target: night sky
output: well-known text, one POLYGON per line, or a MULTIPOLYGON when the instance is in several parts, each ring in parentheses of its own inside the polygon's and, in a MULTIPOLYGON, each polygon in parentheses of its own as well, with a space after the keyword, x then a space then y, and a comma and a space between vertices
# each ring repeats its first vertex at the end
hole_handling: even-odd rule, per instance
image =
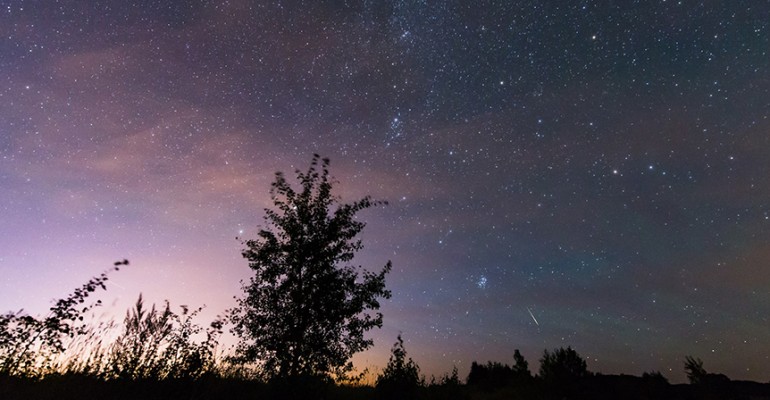
POLYGON ((314 152, 330 158, 338 195, 350 202, 368 194, 391 203, 359 214, 367 224, 357 262, 375 271, 394 261, 387 283, 394 296, 383 304, 384 328, 370 333, 377 345, 354 359, 358 368, 382 369, 397 334, 402 331, 408 352, 430 377, 458 367, 464 377, 472 360, 510 362, 518 347, 536 372, 542 350, 570 345, 586 358, 591 372, 636 374, 657 369, 674 382, 684 381, 684 355, 702 357, 706 369, 735 379, 770 380, 770 4, 763 0, 426 2, 422 1, 282 1, 0 1, 0 311, 24 309, 37 314, 118 259, 128 258, 132 265, 112 275, 103 309, 120 317, 141 292, 152 301, 206 307, 202 324, 233 305, 242 280, 251 276, 237 237, 256 238, 275 172, 307 168, 314 152))

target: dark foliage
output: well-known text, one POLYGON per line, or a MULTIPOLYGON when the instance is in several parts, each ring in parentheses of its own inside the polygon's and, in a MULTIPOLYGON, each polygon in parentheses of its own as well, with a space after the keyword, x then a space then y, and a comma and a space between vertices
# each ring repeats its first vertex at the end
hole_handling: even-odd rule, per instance
POLYGON ((443 375, 439 378, 432 377, 431 381, 429 386, 434 387, 458 387, 462 385, 462 383, 459 377, 459 372, 456 366, 453 366, 451 373, 443 375))
POLYGON ((684 366, 686 374, 690 383, 695 384, 700 383, 704 379, 707 374, 706 370, 703 367, 703 361, 699 358, 695 358, 691 356, 686 356, 684 366))
POLYGON ((524 357, 523 357, 518 349, 515 349, 513 359, 514 357, 514 364, 512 368, 513 373, 515 378, 520 381, 529 379, 532 377, 531 373, 529 369, 528 363, 524 357))
POLYGON ((390 292, 385 289, 385 275, 392 269, 389 261, 378 275, 349 264, 363 245, 356 237, 366 225, 354 218, 359 211, 385 203, 367 197, 352 203, 340 204, 339 199, 332 195, 332 183, 329 176, 328 160, 315 155, 307 172, 296 171, 301 188, 296 192, 279 171, 270 191, 275 209, 265 209, 267 228, 259 230, 258 239, 246 241, 243 255, 255 273, 248 284, 244 285, 245 297, 238 299, 238 306, 232 312, 233 330, 241 339, 237 349, 238 356, 244 361, 262 361, 266 378, 277 379, 304 376, 341 376, 353 369, 349 359, 354 353, 367 349, 373 344, 372 339, 364 339, 364 332, 382 325, 382 314, 368 312, 379 310, 379 298, 390 298, 390 292))
POLYGON ((590 376, 587 367, 586 361, 571 347, 555 349, 552 353, 545 349, 540 362, 539 376, 551 396, 559 398, 568 397, 572 396, 577 390, 582 379, 590 376))
POLYGON ((105 290, 109 272, 118 271, 120 267, 130 263, 126 260, 114 262, 114 267, 96 277, 91 278, 88 282, 63 299, 59 299, 44 318, 35 317, 19 312, 0 315, 0 375, 18 376, 43 375, 51 368, 52 358, 65 350, 64 340, 86 332, 87 326, 83 323, 84 315, 94 307, 101 305, 100 300, 90 304, 85 304, 87 298, 99 288, 105 290))
POLYGON ((666 385, 669 383, 667 378, 666 378, 658 371, 652 371, 650 372, 646 372, 642 374, 642 379, 650 383, 662 385, 666 385))
POLYGON ((474 361, 471 366, 467 381, 467 385, 482 388, 486 390, 495 390, 512 384, 515 376, 512 369, 509 365, 496 362, 489 362, 485 365, 479 364, 474 361))
POLYGON ((467 380, 467 386, 477 391, 487 394, 493 398, 531 398, 538 393, 537 383, 532 376, 528 366, 528 363, 521 354, 517 348, 513 355, 514 361, 513 366, 497 362, 489 362, 485 365, 473 361, 467 380))
POLYGON ((408 358, 401 335, 399 333, 396 343, 393 345, 388 363, 382 373, 378 378, 376 384, 376 392, 381 399, 411 399, 416 398, 420 387, 424 385, 419 375, 419 366, 410 358, 408 358))
POLYGON ((100 305, 101 301, 85 304, 86 298, 98 288, 106 289, 107 274, 129 263, 125 260, 115 263, 112 269, 93 278, 66 298, 57 301, 45 318, 37 318, 19 313, 10 313, 0 317, 0 376, 11 382, 22 383, 37 379, 55 383, 61 380, 115 380, 127 381, 152 380, 196 380, 215 371, 218 367, 215 352, 224 322, 217 319, 206 330, 192 321, 202 309, 191 310, 183 305, 181 314, 174 313, 167 302, 164 310, 146 309, 140 294, 135 308, 126 314, 122 332, 114 341, 106 342, 104 336, 109 337, 116 324, 112 322, 95 326, 84 318, 85 314, 100 305), (205 339, 197 343, 193 337, 205 334, 205 339))
POLYGON ((206 331, 206 339, 199 343, 193 341, 193 336, 203 332, 203 328, 193 322, 193 318, 203 309, 201 308, 191 311, 186 306, 182 306, 182 313, 178 314, 172 311, 167 301, 163 311, 157 311, 154 305, 148 310, 144 306, 141 294, 132 310, 126 313, 123 332, 110 346, 100 369, 103 376, 107 378, 160 380, 165 379, 197 379, 210 372, 215 368, 215 349, 222 331, 222 320, 215 320, 206 331))
POLYGON ((540 361, 541 363, 539 375, 545 382, 558 385, 560 384, 573 382, 590 375, 587 369, 586 361, 571 347, 567 347, 566 349, 562 348, 556 349, 552 352, 545 350, 543 356, 540 361))
POLYGON ((705 399, 716 398, 722 398, 732 392, 734 386, 728 377, 722 374, 718 374, 708 373, 703 366, 703 361, 699 358, 695 358, 691 356, 686 356, 684 366, 688 379, 693 387, 701 397, 705 399))
POLYGON ((467 385, 492 390, 508 386, 521 386, 529 384, 532 376, 529 370, 528 363, 521 354, 517 348, 514 352, 514 365, 512 366, 497 362, 489 362, 484 366, 473 361, 467 380, 467 385))
POLYGON ((456 366, 454 366, 451 372, 438 378, 432 377, 430 383, 421 390, 423 395, 421 398, 428 400, 461 400, 470 398, 468 388, 464 385, 459 377, 459 372, 456 366))

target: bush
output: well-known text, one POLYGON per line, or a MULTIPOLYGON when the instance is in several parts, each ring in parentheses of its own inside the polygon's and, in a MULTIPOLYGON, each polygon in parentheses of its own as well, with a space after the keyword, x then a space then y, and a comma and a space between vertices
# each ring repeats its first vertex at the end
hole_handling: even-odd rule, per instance
POLYGON ((38 318, 25 314, 21 311, 15 313, 10 312, 0 316, 0 376, 43 376, 53 371, 54 358, 66 350, 64 342, 88 331, 88 327, 83 322, 85 314, 93 308, 101 305, 101 300, 88 305, 84 305, 87 298, 98 288, 106 290, 107 273, 119 270, 119 266, 128 265, 128 260, 115 262, 111 269, 90 280, 67 297, 57 301, 44 318, 38 318))
POLYGON ((392 349, 389 361, 383 372, 378 378, 376 384, 376 391, 379 397, 383 399, 408 399, 415 398, 420 387, 424 385, 419 376, 419 367, 411 358, 407 358, 407 355, 401 335, 399 333, 397 340, 392 349))

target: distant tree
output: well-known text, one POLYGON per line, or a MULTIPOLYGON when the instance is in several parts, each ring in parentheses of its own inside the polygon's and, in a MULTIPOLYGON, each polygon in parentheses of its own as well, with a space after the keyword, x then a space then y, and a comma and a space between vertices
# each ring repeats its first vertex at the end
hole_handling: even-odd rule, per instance
POLYGON ((707 388, 707 390, 713 393, 720 392, 726 390, 731 381, 726 375, 715 373, 708 373, 703 366, 703 361, 699 358, 695 358, 691 356, 685 356, 685 371, 691 384, 698 385, 707 388))
POLYGON ((684 366, 686 374, 690 383, 695 384, 701 383, 707 375, 707 373, 703 366, 703 361, 699 358, 695 358, 691 356, 686 356, 684 366))
POLYGON ((512 368, 513 373, 518 379, 525 378, 531 378, 531 373, 528 366, 528 363, 524 357, 523 357, 518 349, 515 349, 513 359, 514 357, 514 365, 512 368))
POLYGON ((465 400, 470 398, 470 394, 467 389, 467 387, 462 384, 457 367, 453 366, 451 373, 447 373, 437 378, 434 376, 431 377, 431 381, 427 386, 424 398, 434 400, 465 400))
POLYGON ((653 371, 649 372, 644 372, 642 375, 642 379, 649 383, 664 385, 668 385, 669 383, 667 377, 663 376, 661 372, 657 371, 653 371))
POLYGON ((509 365, 497 362, 489 362, 484 365, 473 362, 466 382, 470 386, 475 386, 487 390, 491 390, 507 386, 514 380, 515 376, 512 369, 509 365))
POLYGON ((470 386, 476 386, 480 384, 480 383, 486 375, 486 369, 484 365, 480 364, 475 361, 473 361, 470 367, 470 370, 467 378, 466 379, 466 384, 470 386))
POLYGON ((489 362, 485 365, 472 362, 469 374, 467 380, 467 385, 478 387, 487 390, 493 390, 508 386, 525 384, 527 380, 531 378, 531 374, 528 367, 528 363, 517 348, 514 352, 514 365, 510 366, 507 364, 496 362, 489 362))
POLYGON ((587 363, 573 348, 569 347, 565 349, 563 348, 556 349, 551 353, 546 349, 541 360, 541 364, 539 374, 544 381, 557 384, 569 383, 590 375, 587 369, 587 363))
POLYGON ((440 386, 444 386, 457 387, 461 385, 461 382, 459 376, 459 372, 456 366, 454 366, 450 374, 446 374, 440 378, 436 384, 440 386))
POLYGON ((257 233, 258 239, 246 241, 243 254, 256 274, 242 287, 245 293, 231 313, 235 333, 241 338, 235 352, 244 361, 264 361, 264 371, 268 378, 286 378, 306 376, 328 377, 334 374, 342 375, 351 370, 350 356, 371 346, 374 341, 363 338, 366 331, 382 325, 382 314, 369 312, 379 310, 379 298, 390 298, 390 293, 385 287, 385 275, 392 268, 389 261, 378 274, 350 265, 356 252, 362 249, 362 241, 355 238, 366 225, 355 217, 360 210, 387 203, 372 200, 369 196, 354 202, 342 204, 332 193, 332 184, 328 170, 329 160, 313 156, 309 170, 304 173, 297 171, 300 188, 296 192, 280 172, 276 173, 270 192, 275 209, 266 209, 265 221, 268 226, 257 233))
POLYGON ((408 358, 401 335, 399 333, 396 343, 393 345, 388 363, 382 373, 377 379, 376 384, 376 390, 381 399, 406 399, 415 397, 418 389, 423 383, 419 376, 419 366, 410 358, 408 358))

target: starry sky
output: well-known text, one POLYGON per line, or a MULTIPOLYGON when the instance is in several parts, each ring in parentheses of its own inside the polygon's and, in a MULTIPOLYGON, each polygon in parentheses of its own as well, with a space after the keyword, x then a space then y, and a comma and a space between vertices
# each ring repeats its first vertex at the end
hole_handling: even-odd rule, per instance
POLYGON ((349 202, 368 194, 391 203, 359 214, 368 223, 357 262, 375 271, 393 260, 387 284, 394 296, 383 304, 384 328, 370 333, 377 345, 354 359, 358 367, 383 368, 397 333, 403 332, 407 350, 427 375, 447 373, 455 364, 464 376, 472 360, 509 362, 518 347, 535 371, 543 349, 571 345, 586 359, 592 372, 636 374, 657 369, 674 382, 684 381, 683 356, 702 357, 706 369, 738 379, 770 380, 770 77, 770 4, 764 1, 731 0, 429 2, 425 1, 0 1, 0 309, 39 312, 120 258, 132 264, 111 276, 104 312, 121 316, 141 291, 150 300, 206 307, 205 319, 232 307, 242 280, 251 276, 236 236, 252 238, 261 225, 274 172, 306 169, 314 152, 330 158, 338 195, 349 202))

